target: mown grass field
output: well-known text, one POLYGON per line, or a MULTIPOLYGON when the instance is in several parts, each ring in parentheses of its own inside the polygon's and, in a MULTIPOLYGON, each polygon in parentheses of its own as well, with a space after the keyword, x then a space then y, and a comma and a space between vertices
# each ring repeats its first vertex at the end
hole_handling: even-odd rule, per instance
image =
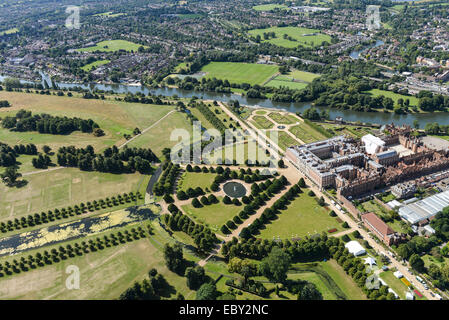
POLYGON ((224 164, 226 159, 231 163, 234 159, 238 165, 245 166, 245 161, 248 160, 255 162, 256 160, 260 162, 267 162, 270 160, 270 156, 266 154, 265 150, 259 146, 257 142, 250 140, 250 142, 247 141, 230 145, 224 146, 221 148, 215 149, 208 154, 203 150, 203 159, 207 159, 212 164, 224 164))
POLYGON ((95 46, 77 49, 77 51, 84 52, 91 52, 95 51, 108 52, 113 52, 121 50, 130 51, 137 51, 139 47, 143 46, 144 47, 143 45, 124 40, 109 40, 107 41, 103 41, 96 44, 95 46))
POLYGON ((107 12, 105 12, 96 14, 93 16, 109 17, 117 17, 125 14, 123 13, 114 13, 111 11, 107 12))
MULTIPOLYGON (((51 95, 45 95, 0 91, 0 100, 8 100, 13 107, 0 109, 0 117, 15 115, 19 109, 29 110, 35 113, 46 113, 56 116, 78 117, 84 119, 91 119, 98 123, 105 133, 103 137, 96 137, 91 134, 83 133, 76 131, 69 135, 36 134, 38 132, 12 132, 8 129, 0 128, 0 141, 13 145, 18 144, 34 143, 39 148, 46 144, 56 151, 60 146, 74 145, 78 147, 84 147, 90 144, 98 151, 115 144, 119 145, 125 142, 123 134, 131 134, 136 126, 142 130, 150 126, 175 108, 171 106, 165 106, 120 102, 105 100, 90 100, 73 97, 59 97, 51 95)), ((152 141, 151 147, 157 147, 165 144, 166 140, 158 139, 152 141)))
POLYGON ((68 206, 108 197, 126 192, 137 191, 141 180, 143 185, 148 176, 143 176, 139 174, 115 174, 81 171, 76 168, 64 168, 52 171, 46 171, 22 177, 29 183, 20 188, 10 188, 1 183, 0 186, 0 219, 2 221, 40 212, 68 206))
POLYGON ((394 276, 393 271, 385 271, 380 273, 380 278, 384 280, 391 289, 402 299, 405 299, 406 294, 408 290, 408 287, 399 279, 394 276))
POLYGON ((320 31, 316 29, 312 29, 296 27, 269 27, 271 28, 249 30, 249 34, 255 37, 255 36, 260 35, 263 42, 268 42, 274 45, 287 48, 294 48, 300 45, 307 47, 311 47, 320 46, 324 40, 330 43, 331 37, 325 34, 320 33, 320 31), (268 32, 273 32, 276 34, 276 38, 264 40, 263 34, 268 32), (297 41, 293 41, 283 38, 284 33, 297 41), (309 35, 311 34, 317 34, 315 35, 309 35))
POLYGON ((206 173, 200 172, 202 173, 185 172, 183 174, 178 182, 178 190, 182 190, 186 191, 189 187, 194 189, 198 187, 201 187, 205 192, 206 188, 210 188, 211 184, 213 183, 214 179, 217 175, 216 173, 206 173))
POLYGON ((368 93, 375 97, 382 95, 390 98, 397 104, 398 101, 401 97, 404 101, 408 98, 410 102, 410 106, 418 106, 418 100, 419 99, 414 96, 408 96, 399 94, 389 91, 377 89, 373 89, 365 92, 368 93))
POLYGON ((308 190, 304 188, 304 193, 302 193, 294 200, 289 204, 286 210, 281 211, 277 219, 266 225, 266 228, 261 230, 260 234, 256 237, 270 240, 274 237, 284 239, 289 239, 299 237, 303 238, 305 236, 323 232, 335 228, 340 231, 342 228, 335 217, 329 217, 328 210, 318 205, 316 199, 307 195, 308 190))
POLYGON ((300 90, 306 88, 308 84, 303 82, 295 82, 291 80, 279 80, 277 76, 275 79, 269 81, 266 85, 267 86, 269 86, 277 88, 286 87, 289 89, 296 90, 300 90))
POLYGON ((99 66, 107 64, 111 61, 109 60, 97 60, 99 61, 95 61, 80 68, 83 70, 87 72, 91 71, 93 68, 97 68, 99 66))
POLYGON ((274 4, 267 4, 263 5, 259 5, 252 7, 253 10, 260 11, 270 11, 277 8, 280 9, 288 9, 288 7, 284 5, 274 4))
POLYGON ((219 201, 218 203, 209 205, 199 208, 194 208, 191 204, 183 205, 182 208, 186 214, 190 216, 196 221, 204 224, 210 227, 213 231, 218 232, 221 226, 240 212, 243 208, 243 206, 236 206, 232 204, 227 205, 222 203, 222 197, 216 197, 219 201))
POLYGON ((223 62, 211 62, 203 67, 200 71, 206 73, 206 78, 215 78, 229 81, 231 83, 248 83, 252 85, 258 84, 261 85, 271 77, 278 72, 278 66, 261 64, 247 63, 223 62))

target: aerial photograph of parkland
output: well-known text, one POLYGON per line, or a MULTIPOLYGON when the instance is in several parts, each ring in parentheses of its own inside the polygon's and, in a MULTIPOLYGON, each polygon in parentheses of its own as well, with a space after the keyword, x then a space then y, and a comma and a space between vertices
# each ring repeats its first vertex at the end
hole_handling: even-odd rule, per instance
POLYGON ((199 314, 203 310, 187 307, 190 300, 246 300, 266 303, 313 300, 416 300, 449 300, 449 0, 0 0, 0 300, 157 300, 162 307, 167 300, 184 300, 185 309, 175 310, 179 314, 199 314))

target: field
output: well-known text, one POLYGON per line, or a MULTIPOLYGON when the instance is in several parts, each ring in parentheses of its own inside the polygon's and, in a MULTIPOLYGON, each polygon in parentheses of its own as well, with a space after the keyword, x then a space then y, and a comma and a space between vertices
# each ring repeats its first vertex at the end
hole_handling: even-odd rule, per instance
POLYGON ((380 278, 384 280, 387 284, 401 299, 405 299, 406 292, 408 291, 408 287, 399 279, 394 276, 393 271, 385 271, 379 274, 380 278))
POLYGON ((265 85, 268 86, 279 88, 282 87, 286 87, 293 90, 300 90, 306 88, 308 84, 303 82, 295 82, 291 80, 283 80, 277 79, 281 76, 279 76, 270 81, 265 85))
POLYGON ((93 68, 97 68, 99 66, 107 64, 111 61, 109 60, 97 60, 99 61, 95 61, 80 68, 83 70, 87 72, 91 71, 93 68))
POLYGON ((279 237, 282 239, 296 238, 323 232, 335 228, 340 231, 341 227, 334 217, 330 217, 326 209, 318 205, 314 197, 307 196, 307 188, 296 199, 289 204, 287 210, 282 210, 277 219, 266 225, 266 229, 263 229, 258 237, 271 240, 275 237, 279 237))
MULTIPOLYGON (((188 133, 185 139, 190 139, 192 132, 192 127, 185 114, 179 112, 175 112, 170 114, 156 125, 132 141, 127 145, 130 147, 139 147, 146 148, 150 147, 157 156, 161 156, 163 148, 171 148, 177 144, 178 144, 178 137, 175 130, 185 130, 184 133, 188 133), (171 138, 172 132, 174 134, 173 141, 171 138)), ((179 138, 179 142, 183 139, 179 138)))
MULTIPOLYGON (((166 235, 154 225, 157 233, 149 239, 142 239, 114 247, 106 248, 100 251, 92 252, 87 255, 79 256, 65 260, 59 263, 9 277, 0 280, 0 299, 7 299, 116 299, 120 294, 132 285, 133 281, 140 281, 147 277, 148 271, 152 268, 156 268, 165 278, 169 284, 186 297, 194 293, 187 288, 185 278, 181 277, 167 269, 163 258, 162 247, 165 242, 173 242, 173 239, 167 241, 166 235), (66 269, 70 265, 76 265, 80 270, 80 290, 67 290, 65 284, 67 276, 66 269)), ((175 297, 174 288, 166 296, 175 297)), ((197 261, 185 253, 186 258, 192 262, 197 261)))
POLYGON ((397 105, 397 101, 401 98, 405 101, 408 98, 410 102, 410 106, 418 106, 418 100, 419 99, 414 96, 408 96, 399 94, 389 91, 381 90, 377 89, 373 89, 366 92, 376 97, 382 95, 391 98, 397 105))
POLYGON ((289 129, 289 131, 297 137, 297 138, 306 143, 309 143, 325 139, 327 138, 322 134, 313 128, 308 125, 308 124, 304 122, 300 124, 295 126, 294 126, 289 129))
MULTIPOLYGON (((8 100, 13 107, 0 109, 0 117, 15 114, 19 109, 24 109, 39 113, 46 113, 56 116, 76 117, 95 120, 106 133, 101 137, 95 137, 91 134, 83 133, 76 131, 69 135, 36 134, 36 132, 12 132, 7 129, 0 128, 0 141, 11 145, 18 144, 34 143, 39 148, 44 145, 49 145, 53 150, 57 150, 60 146, 74 145, 78 147, 84 147, 90 144, 98 151, 115 144, 119 145, 125 142, 123 134, 131 134, 136 126, 142 130, 152 125, 171 111, 175 110, 173 106, 163 106, 100 100, 89 100, 72 97, 62 97, 22 93, 0 91, 0 100, 8 100)), ((165 145, 170 143, 169 139, 151 139, 146 147, 155 148, 159 153, 165 145)), ((185 115, 177 114, 180 119, 185 119, 185 115)), ((154 127, 165 133, 158 125, 154 127)), ((172 114, 160 122, 170 117, 177 118, 172 114)), ((143 135, 151 134, 151 129, 143 135)), ((179 125, 181 121, 174 123, 179 125)), ((170 131, 166 133, 169 137, 170 131)), ((138 137, 134 142, 142 137, 138 137)))
POLYGON ((263 42, 268 42, 274 45, 287 48, 294 48, 300 45, 307 47, 311 47, 320 46, 324 40, 330 43, 331 37, 325 34, 320 33, 320 31, 315 29, 302 28, 298 27, 270 27, 272 28, 250 30, 249 33, 251 36, 255 36, 260 35, 263 42), (273 32, 276 34, 276 38, 264 40, 263 34, 268 32, 273 32), (284 33, 297 41, 293 41, 283 38, 284 33))
POLYGON ((206 73, 207 78, 215 78, 229 81, 231 83, 248 83, 252 85, 258 84, 261 85, 271 77, 278 72, 278 67, 273 65, 256 64, 248 63, 220 62, 211 62, 203 67, 200 71, 206 73))
POLYGON ((229 220, 239 213, 243 208, 243 206, 236 206, 232 204, 226 205, 222 203, 222 197, 216 197, 219 201, 218 203, 205 206, 201 208, 194 208, 191 204, 183 205, 182 209, 196 221, 204 224, 209 226, 215 232, 219 231, 220 227, 229 220))
POLYGON ((322 293, 324 300, 365 300, 366 298, 363 292, 349 276, 345 273, 343 269, 335 260, 332 259, 325 262, 299 263, 294 264, 289 272, 288 277, 290 279, 306 280, 315 284, 320 292, 322 293))
POLYGON ((26 186, 19 188, 10 188, 0 183, 0 219, 3 220, 19 217, 61 207, 78 204, 82 202, 91 201, 125 192, 136 191, 143 177, 149 177, 138 174, 124 174, 120 175, 105 173, 81 171, 75 168, 64 168, 52 171, 47 171, 22 177, 29 182, 26 186))
POLYGON ((206 173, 200 172, 202 173, 185 172, 180 179, 178 183, 178 190, 182 190, 186 191, 189 187, 194 189, 198 187, 200 187, 204 190, 210 187, 214 180, 217 174, 213 173, 206 173))
POLYGON ((249 140, 252 142, 248 143, 247 141, 230 145, 225 146, 220 149, 215 150, 209 154, 204 154, 203 159, 207 159, 213 164, 221 164, 225 162, 225 159, 231 160, 236 160, 237 164, 241 165, 245 165, 244 162, 249 159, 253 162, 257 160, 260 162, 267 162, 269 159, 269 157, 264 150, 253 140, 249 140), (218 163, 218 159, 222 159, 220 163, 218 163))
POLYGON ((277 8, 280 9, 288 9, 288 7, 284 5, 274 4, 267 4, 263 5, 258 5, 251 8, 257 11, 270 11, 277 8))
POLYGON ((90 47, 77 49, 77 51, 84 52, 91 52, 95 51, 108 52, 113 52, 121 50, 130 51, 137 51, 139 47, 143 46, 144 48, 145 46, 128 41, 124 40, 110 40, 108 41, 103 41, 98 43, 94 46, 90 47))

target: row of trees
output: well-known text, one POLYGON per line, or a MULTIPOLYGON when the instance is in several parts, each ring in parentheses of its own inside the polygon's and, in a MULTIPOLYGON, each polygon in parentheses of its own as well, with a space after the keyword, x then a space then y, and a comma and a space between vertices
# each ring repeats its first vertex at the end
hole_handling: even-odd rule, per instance
POLYGON ((215 245, 219 241, 214 233, 207 227, 201 224, 197 224, 186 215, 183 214, 175 204, 169 204, 168 209, 171 214, 163 216, 165 224, 173 231, 182 231, 194 239, 195 244, 200 252, 208 253, 215 245))
POLYGON ((66 219, 74 216, 89 212, 92 212, 125 204, 126 203, 131 203, 143 198, 142 194, 138 190, 136 193, 132 192, 120 194, 116 196, 109 197, 102 199, 84 202, 76 205, 50 210, 46 212, 36 213, 32 215, 31 214, 26 217, 18 218, 4 222, 0 222, 0 231, 4 233, 15 230, 20 230, 20 229, 49 223, 56 220, 66 219))
POLYGON ((201 102, 195 104, 195 106, 214 127, 222 134, 224 134, 224 133, 227 128, 219 118, 210 110, 209 106, 201 102))
POLYGON ((12 166, 16 164, 16 159, 19 155, 23 154, 28 155, 33 155, 37 154, 37 147, 33 144, 24 145, 22 144, 12 147, 7 144, 0 142, 0 166, 7 167, 12 166))
POLYGON ((57 161, 60 166, 77 167, 83 170, 88 171, 92 170, 101 172, 120 173, 131 173, 136 172, 143 173, 148 173, 152 170, 151 163, 159 161, 157 157, 151 149, 137 148, 128 148, 126 145, 121 151, 115 146, 108 148, 101 154, 95 154, 93 147, 89 145, 85 148, 77 148, 73 146, 59 148, 57 155, 57 161))
POLYGON ((180 172, 180 168, 179 164, 174 165, 171 161, 167 161, 162 165, 163 171, 161 176, 157 183, 155 184, 153 189, 154 193, 158 196, 166 195, 170 195, 173 191, 175 182, 180 172))
POLYGON ((105 248, 131 242, 147 236, 145 230, 138 226, 137 229, 133 228, 130 231, 126 230, 123 233, 120 231, 106 235, 101 238, 91 239, 87 241, 76 242, 65 246, 61 245, 58 249, 54 248, 49 251, 38 252, 33 255, 23 256, 19 260, 15 259, 11 261, 0 263, 0 278, 6 276, 17 274, 56 263, 72 258, 100 250, 104 250, 105 248))
POLYGON ((39 133, 62 134, 69 134, 75 131, 79 131, 87 133, 91 133, 95 129, 100 127, 91 119, 86 120, 74 117, 73 118, 53 116, 48 114, 38 114, 32 115, 33 112, 20 109, 15 116, 7 116, 2 121, 2 126, 8 129, 21 132, 26 131, 38 131, 39 133))

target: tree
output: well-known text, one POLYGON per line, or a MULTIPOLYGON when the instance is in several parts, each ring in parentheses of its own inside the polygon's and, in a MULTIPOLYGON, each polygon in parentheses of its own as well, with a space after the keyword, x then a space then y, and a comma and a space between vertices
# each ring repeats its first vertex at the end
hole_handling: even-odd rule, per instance
POLYGON ((277 247, 273 247, 269 255, 260 262, 259 269, 260 273, 266 277, 273 282, 281 282, 281 283, 285 281, 287 277, 287 272, 291 264, 291 260, 290 256, 281 249, 277 247))
POLYGON ((187 279, 187 285, 189 289, 196 290, 200 287, 203 282, 204 284, 205 276, 205 272, 203 267, 199 266, 194 266, 196 267, 190 267, 186 269, 185 275, 187 279))
POLYGON ((17 168, 10 166, 12 167, 7 167, 4 173, 0 175, 0 178, 1 176, 3 182, 8 186, 11 186, 15 184, 18 178, 22 176, 21 173, 17 172, 17 168))
POLYGON ((197 198, 194 198, 192 201, 192 206, 196 208, 198 208, 202 206, 200 202, 197 198))
POLYGON ((297 300, 323 300, 323 296, 313 283, 308 283, 302 287, 298 294, 297 300))
POLYGON ((215 300, 217 296, 218 293, 214 284, 208 283, 204 283, 199 289, 196 294, 196 300, 215 300))
POLYGON ((45 154, 49 154, 51 151, 52 150, 51 147, 50 147, 46 145, 45 144, 42 148, 42 149, 45 154))
POLYGON ((425 270, 424 263, 424 262, 421 257, 417 254, 412 254, 409 261, 412 268, 419 272, 423 272, 425 270))
POLYGON ((183 253, 182 246, 178 243, 177 243, 172 246, 168 245, 167 243, 164 247, 164 258, 168 269, 172 271, 177 273, 181 273, 184 263, 183 253))

